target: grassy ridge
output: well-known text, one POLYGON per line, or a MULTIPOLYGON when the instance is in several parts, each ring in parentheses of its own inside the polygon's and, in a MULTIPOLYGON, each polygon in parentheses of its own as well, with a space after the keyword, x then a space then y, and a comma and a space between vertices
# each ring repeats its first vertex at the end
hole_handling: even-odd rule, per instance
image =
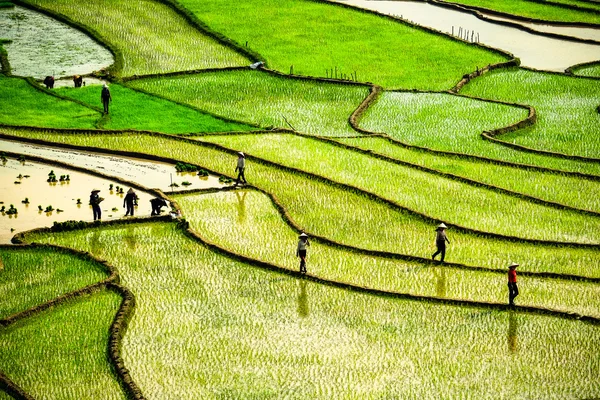
POLYGON ((294 74, 325 77, 328 69, 349 75, 356 72, 358 81, 375 83, 390 88, 413 88, 437 90, 450 89, 465 74, 474 71, 476 67, 506 61, 504 57, 478 47, 463 44, 445 37, 432 34, 389 19, 323 2, 302 0, 256 0, 246 1, 233 7, 229 1, 221 0, 202 1, 198 0, 180 0, 181 4, 191 11, 208 26, 242 45, 248 43, 248 47, 264 56, 270 67, 288 73, 292 64, 294 74))
MULTIPOLYGON (((466 300, 504 303, 508 300, 504 274, 433 267, 428 265, 366 256, 323 245, 313 242, 309 250, 308 268, 310 273, 327 279, 352 283, 356 285, 418 295, 457 298, 466 300)), ((285 224, 267 196, 253 191, 238 191, 201 195, 188 195, 175 197, 192 229, 209 240, 235 252, 270 263, 275 263, 291 270, 298 270, 298 259, 294 257, 297 234, 285 224)), ((521 305, 529 305, 599 316, 598 301, 600 294, 600 285, 589 283, 520 277, 521 294, 517 302, 521 305)))
POLYGON ((42 313, 27 318, 0 330, 0 368, 10 379, 35 398, 81 399, 85 398, 126 399, 111 369, 106 354, 108 343, 108 329, 122 299, 112 292, 104 291, 90 296, 67 302, 42 313))
POLYGON ((317 135, 357 135, 347 122, 350 115, 368 94, 368 89, 364 87, 288 79, 257 71, 237 71, 206 73, 168 78, 148 79, 132 81, 128 85, 165 97, 178 102, 185 103, 214 114, 267 127, 277 127, 290 128, 286 120, 297 130, 317 135))
MULTIPOLYGON (((251 183, 276 196, 286 208, 296 223, 308 232, 357 247, 429 257, 434 249, 434 234, 433 225, 349 191, 342 190, 316 180, 310 180, 296 174, 254 162, 247 162, 247 176, 251 183)), ((595 250, 545 246, 481 238, 473 235, 450 232, 452 244, 447 260, 461 262, 471 265, 483 265, 494 268, 505 268, 508 263, 517 260, 521 262, 523 270, 536 271, 547 271, 590 276, 600 276, 600 258, 595 250)), ((197 164, 221 174, 233 175, 236 156, 221 151, 163 138, 144 135, 64 135, 40 133, 29 131, 12 131, 16 135, 87 146, 149 153, 197 164)))
POLYGON ((522 70, 497 70, 472 81, 462 89, 462 93, 487 98, 530 105, 536 108, 538 116, 536 124, 532 127, 502 135, 499 139, 533 148, 581 156, 600 158, 600 137, 597 133, 600 122, 600 116, 596 110, 600 102, 597 95, 600 88, 600 81, 522 70))
MULTIPOLYGON (((493 390, 494 396, 517 397, 533 393, 542 397, 564 397, 575 391, 588 397, 599 394, 595 379, 600 370, 596 355, 600 340, 597 328, 580 322, 540 316, 472 309, 374 297, 326 287, 251 268, 210 252, 182 235, 172 224, 135 225, 135 248, 121 246, 128 227, 100 228, 100 243, 96 254, 119 268, 123 282, 136 294, 137 306, 123 345, 123 359, 147 398, 262 398, 331 398, 332 394, 350 398, 455 398, 467 392, 476 397, 484 397, 493 390), (484 380, 480 375, 482 363, 486 365, 484 380)), ((90 251, 89 232, 69 232, 34 238, 90 251)))
POLYGON ((598 182, 584 179, 578 177, 514 167, 481 162, 457 157, 447 157, 410 149, 395 145, 385 139, 376 137, 337 139, 336 140, 352 146, 382 154, 389 157, 440 171, 445 173, 449 173, 524 194, 582 209, 600 211, 600 204, 597 200, 598 182))
POLYGON ((22 79, 16 78, 8 78, 0 74, 0 85, 2 89, 0 93, 0 123, 15 125, 25 125, 45 127, 53 127, 94 128, 96 120, 100 117, 100 113, 78 104, 50 96, 44 95, 22 79))
POLYGON ((217 143, 232 149, 241 149, 250 154, 280 164, 327 177, 335 181, 362 188, 381 197, 394 201, 401 205, 450 224, 465 226, 477 230, 529 238, 597 243, 596 231, 600 231, 600 218, 565 210, 559 210, 503 194, 404 166, 394 164, 312 139, 290 135, 271 135, 267 136, 245 135, 204 137, 198 140, 217 143))
POLYGON ((215 68, 250 64, 247 59, 215 41, 193 27, 171 8, 157 1, 149 0, 136 1, 118 0, 97 0, 87 1, 85 7, 81 7, 79 3, 71 0, 27 0, 30 3, 67 16, 75 21, 93 29, 122 53, 123 59, 122 71, 114 71, 119 75, 125 76, 197 69, 215 68), (158 30, 161 34, 157 35, 158 30))
MULTIPOLYGON (((244 124, 225 121, 204 113, 164 100, 138 92, 117 84, 110 85, 112 100, 109 117, 104 121, 100 121, 103 129, 132 129, 156 131, 177 134, 197 132, 218 132, 250 130, 254 128, 244 124)), ((100 86, 89 86, 80 88, 60 88, 55 91, 64 96, 73 98, 95 107, 101 107, 100 94, 100 86)))
POLYGON ((575 69, 574 73, 579 76, 594 77, 600 77, 600 64, 595 64, 593 65, 592 65, 576 69, 575 69))
POLYGON ((0 304, 0 317, 5 317, 46 302, 58 296, 100 281, 107 277, 107 273, 91 263, 70 255, 44 249, 12 249, 4 247, 0 249, 0 259, 4 267, 0 272, 0 297, 4 299, 0 304))
MULTIPOLYGON (((600 24, 600 15, 578 10, 571 10, 547 4, 541 4, 529 1, 515 0, 453 0, 452 2, 470 6, 484 7, 488 9, 529 18, 538 19, 549 21, 572 22, 583 22, 600 24)), ((578 2, 579 6, 590 8, 589 4, 578 2)), ((558 1, 565 3, 563 0, 558 1)))

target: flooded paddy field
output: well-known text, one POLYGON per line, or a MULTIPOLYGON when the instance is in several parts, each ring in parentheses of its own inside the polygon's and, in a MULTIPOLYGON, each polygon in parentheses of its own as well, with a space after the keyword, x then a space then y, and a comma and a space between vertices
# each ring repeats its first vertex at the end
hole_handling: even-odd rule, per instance
MULTIPOLYGON (((90 191, 100 188, 102 221, 123 219, 124 181, 140 186, 135 217, 150 216, 151 189, 160 189, 180 206, 184 218, 167 221, 130 219, 132 223, 92 224, 77 230, 30 233, 23 241, 38 245, 0 245, 0 297, 7 298, 0 324, 0 399, 9 398, 5 376, 26 392, 21 398, 125 399, 139 388, 138 399, 397 399, 598 398, 600 366, 600 265, 594 192, 599 164, 506 149, 494 151, 478 146, 481 131, 506 126, 527 117, 527 110, 442 93, 475 68, 508 60, 505 56, 386 18, 322 2, 251 0, 238 5, 222 0, 181 0, 176 10, 159 1, 95 0, 26 0, 70 18, 102 36, 123 55, 123 64, 106 76, 113 98, 110 115, 101 115, 99 89, 54 90, 52 102, 77 106, 60 108, 24 95, 25 80, 3 86, 6 120, 0 149, 13 157, 0 163, 0 243, 6 243, 18 232, 67 220, 91 221, 90 191), (219 191, 219 177, 176 172, 197 166, 235 177, 237 151, 246 153, 248 189, 219 191), (510 262, 520 262, 517 306, 507 306, 506 269, 510 262), (447 259, 432 261, 438 222, 449 224, 447 259), (310 235, 306 276, 298 272, 298 232, 310 235), (192 129, 203 111, 227 121, 209 130, 192 129), (216 66, 250 65, 246 57, 264 59, 267 69, 221 69, 216 66), (399 139, 431 147, 427 153, 404 147, 389 142, 396 132, 399 139), (197 40, 206 33, 193 19, 224 35, 219 42, 197 40), (245 134, 228 123, 254 123, 260 131, 245 134), (341 66, 354 72, 354 82, 338 81, 341 66), (94 293, 61 298, 93 284, 94 293), (405 93, 408 88, 430 88, 434 93, 405 93), (585 215, 561 207, 566 204, 585 208, 585 215), (560 245, 530 238, 564 238, 560 245), (363 136, 355 127, 387 134, 363 136), (520 197, 521 192, 543 198, 539 201, 520 197), (158 132, 190 135, 182 140, 158 132), (406 43, 426 44, 411 52, 406 43), (24 317, 14 313, 39 306, 24 317), (575 199, 569 196, 584 191, 592 194, 575 199), (556 175, 556 164, 570 174, 556 175), (153 158, 190 164, 154 162, 153 158), (189 132, 217 133, 197 137, 189 132), (27 137, 45 145, 25 143, 27 137), (488 172, 497 182, 481 178, 488 172), (58 182, 47 182, 52 171, 58 182), (283 134, 281 126, 296 132, 283 134)), ((577 119, 591 155, 598 104, 589 80, 512 67, 475 77, 460 93, 477 93, 478 81, 491 90, 478 96, 486 100, 515 93, 528 96, 514 100, 537 109, 539 121, 517 133, 532 138, 541 125, 541 135, 568 150, 582 143, 577 136, 557 135, 565 121, 577 119), (584 105, 593 116, 573 112, 584 105)), ((415 13, 445 20, 447 33, 510 51, 483 38, 506 39, 518 57, 551 61, 536 68, 561 70, 574 63, 571 52, 599 58, 595 45, 586 51, 565 40, 564 47, 529 41, 542 36, 476 26, 420 7, 415 13)), ((403 6, 430 6, 422 2, 394 2, 403 6)), ((349 0, 371 6, 390 2, 349 0)), ((55 86, 74 85, 69 75, 55 86)), ((414 21, 407 11, 390 12, 414 21)), ((104 82, 85 77, 86 86, 104 82)), ((34 39, 18 46, 39 47, 34 39)))
POLYGON ((106 68, 114 63, 114 57, 110 52, 83 32, 43 14, 23 7, 16 6, 12 8, 0 8, 0 38, 10 40, 8 44, 3 44, 7 52, 12 74, 19 76, 32 77, 40 80, 49 75, 59 77, 86 74, 106 68))
MULTIPOLYGON (((423 2, 409 1, 337 0, 337 2, 379 12, 385 14, 394 16, 462 38, 468 41, 473 41, 510 52, 516 57, 520 58, 522 66, 548 71, 563 72, 570 66, 600 59, 600 44, 596 45, 557 39, 541 35, 532 34, 516 28, 484 21, 469 13, 449 9, 423 2)), ((580 30, 564 30, 560 28, 547 26, 544 31, 566 35, 586 35, 580 30)), ((597 41, 600 34, 598 30, 587 30, 587 37, 593 31, 593 39, 597 41)))
POLYGON ((56 147, 36 145, 14 141, 0 139, 0 151, 7 151, 21 154, 41 157, 51 160, 56 160, 76 166, 99 172, 106 175, 117 177, 124 180, 134 182, 149 188, 162 190, 166 193, 192 189, 208 189, 225 187, 227 185, 219 182, 219 177, 214 175, 200 176, 195 172, 178 172, 174 165, 165 163, 121 156, 113 156, 105 154, 56 147))
MULTIPOLYGON (((91 189, 101 189, 100 196, 106 199, 101 203, 102 215, 102 220, 110 220, 122 218, 126 212, 123 206, 124 193, 117 193, 116 188, 123 187, 125 193, 129 188, 118 182, 108 180, 64 168, 26 161, 22 162, 10 158, 4 163, 0 163, 0 209, 5 208, 0 214, 0 243, 10 243, 11 239, 16 233, 40 227, 51 227, 53 223, 71 220, 93 221, 93 215, 89 200, 91 189), (52 170, 59 181, 61 176, 69 175, 69 181, 51 183, 47 182, 48 176, 52 170), (8 213, 12 204, 19 213, 12 215, 8 213), (113 190, 108 189, 113 185, 113 190), (28 204, 22 202, 27 200, 28 204)), ((138 205, 135 209, 135 216, 149 216, 151 211, 150 199, 155 196, 135 189, 139 198, 138 205)))

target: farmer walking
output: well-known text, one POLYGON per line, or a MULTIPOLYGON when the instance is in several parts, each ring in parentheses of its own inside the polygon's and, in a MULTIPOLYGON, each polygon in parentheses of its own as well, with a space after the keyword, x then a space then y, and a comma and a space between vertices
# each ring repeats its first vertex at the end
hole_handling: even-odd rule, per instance
POLYGON ((138 198, 136 194, 132 188, 130 188, 127 193, 124 199, 123 207, 126 208, 126 212, 125 216, 131 215, 132 217, 134 214, 134 206, 138 198))
POLYGON ((109 104, 112 100, 111 96, 110 91, 107 84, 105 83, 104 83, 101 94, 101 100, 103 104, 104 108, 104 114, 108 114, 109 112, 109 104))
POLYGON ((246 179, 244 175, 245 169, 245 156, 243 152, 238 152, 238 156, 237 165, 235 171, 239 173, 238 174, 234 187, 236 187, 243 181, 244 185, 245 184, 247 183, 246 179))
POLYGON ((98 189, 94 189, 91 193, 89 202, 92 207, 93 213, 93 217, 94 221, 99 220, 101 220, 101 213, 100 202, 104 201, 103 200, 99 195, 100 190, 98 189))
POLYGON ((440 223, 436 229, 436 243, 437 251, 431 256, 433 261, 437 255, 441 253, 441 262, 444 262, 445 255, 446 249, 446 243, 450 243, 446 235, 445 230, 448 227, 444 223, 440 223))
POLYGON ((306 263, 307 249, 310 245, 308 239, 308 235, 304 233, 300 233, 299 240, 297 249, 296 256, 300 258, 300 272, 305 275, 306 272, 306 263))
POLYGON ((516 269, 520 264, 513 263, 509 266, 508 275, 508 281, 509 301, 509 305, 514 307, 514 301, 515 297, 517 297, 519 293, 517 285, 517 276, 516 269))

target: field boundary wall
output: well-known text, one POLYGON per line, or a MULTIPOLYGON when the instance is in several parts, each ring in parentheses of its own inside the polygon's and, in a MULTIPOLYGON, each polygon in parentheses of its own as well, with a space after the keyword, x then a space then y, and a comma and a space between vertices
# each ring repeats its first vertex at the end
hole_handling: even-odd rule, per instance
MULTIPOLYGON (((439 223, 438 219, 401 205, 396 202, 374 194, 363 188, 338 182, 322 175, 307 172, 299 169, 286 166, 248 154, 245 159, 257 161, 262 164, 322 182, 336 188, 351 192, 377 202, 397 211, 405 212, 426 222, 439 223)), ((569 242, 524 238, 482 231, 455 224, 451 224, 453 228, 460 232, 478 235, 484 237, 499 239, 515 242, 521 242, 544 245, 559 246, 567 246, 577 248, 585 248, 600 249, 600 244, 569 242)), ((165 157, 151 156, 144 153, 109 149, 87 146, 80 146, 60 143, 58 147, 87 150, 107 154, 115 154, 166 162, 175 164, 186 161, 165 157)), ((173 135, 161 134, 152 135, 216 150, 236 156, 237 151, 214 143, 210 143, 173 135)), ((47 141, 35 139, 27 139, 26 142, 48 145, 47 141)), ((203 167, 208 172, 217 175, 228 176, 203 167)), ((0 134, 1 138, 15 138, 8 135, 0 134)), ((145 188, 143 190, 153 191, 145 188)))
MULTIPOLYGON (((552 21, 527 17, 494 10, 483 7, 467 5, 455 2, 439 0, 426 0, 439 5, 452 7, 457 9, 459 8, 478 11, 484 13, 526 22, 539 23, 550 23, 554 25, 587 27, 592 28, 598 28, 600 25, 582 22, 577 23, 560 21, 552 21)), ((561 4, 568 7, 562 7, 585 12, 588 12, 592 9, 580 7, 561 4)), ((543 0, 543 4, 549 4, 555 6, 560 3, 543 0)), ((528 0, 534 2, 538 1, 528 0)))

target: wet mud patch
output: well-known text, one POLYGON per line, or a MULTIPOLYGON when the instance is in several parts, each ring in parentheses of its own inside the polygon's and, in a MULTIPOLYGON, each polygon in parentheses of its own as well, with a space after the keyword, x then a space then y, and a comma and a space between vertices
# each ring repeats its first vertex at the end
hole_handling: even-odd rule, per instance
MULTIPOLYGON (((26 155, 37 156, 52 160, 59 160, 66 163, 139 184, 148 188, 157 188, 167 193, 195 189, 218 189, 228 185, 219 181, 219 177, 214 175, 201 176, 196 172, 177 172, 175 166, 171 164, 121 156, 117 156, 48 146, 42 146, 6 140, 0 140, 0 150, 12 152, 26 155)), ((5 174, 0 169, 0 178, 5 174)))
MULTIPOLYGON (((53 223, 71 220, 80 220, 89 221, 93 219, 92 209, 89 203, 90 191, 95 188, 101 189, 100 196, 106 199, 101 203, 102 220, 111 220, 121 218, 126 214, 123 205, 124 193, 117 193, 117 186, 122 187, 126 193, 129 188, 119 183, 64 168, 36 163, 8 159, 6 162, 0 161, 0 211, 0 243, 8 243, 16 233, 40 227, 51 227, 53 223), (50 171, 54 172, 57 182, 48 182, 50 171), (11 206, 17 210, 16 214, 9 213, 11 206), (108 190, 112 183, 114 190, 108 190)), ((150 199, 155 196, 136 190, 139 200, 135 212, 135 216, 149 216, 151 211, 150 199)))
POLYGON ((7 52, 12 74, 18 76, 33 77, 40 80, 49 74, 58 77, 88 74, 105 68, 113 64, 114 59, 111 53, 84 33, 72 27, 40 13, 21 7, 16 6, 12 8, 0 8, 0 38, 11 40, 3 46, 7 52))

